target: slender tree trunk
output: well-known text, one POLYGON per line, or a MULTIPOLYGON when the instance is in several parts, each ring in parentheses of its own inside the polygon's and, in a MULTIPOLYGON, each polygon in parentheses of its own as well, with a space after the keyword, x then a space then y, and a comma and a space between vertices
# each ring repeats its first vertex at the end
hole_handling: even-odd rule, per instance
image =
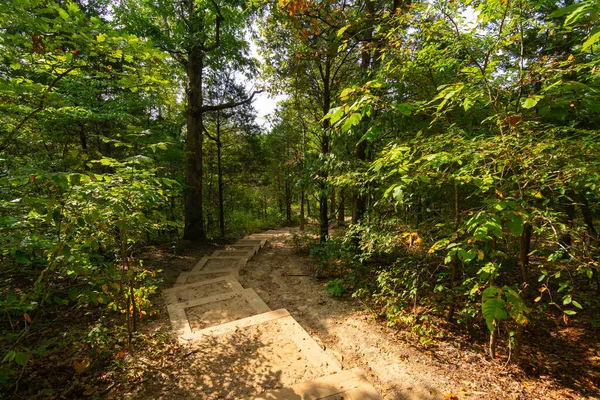
POLYGON ((333 188, 332 186, 331 191, 330 207, 329 214, 331 219, 335 219, 336 217, 337 205, 337 201, 336 196, 337 194, 334 186, 333 188))
MULTIPOLYGON (((458 275, 459 261, 458 257, 455 255, 452 262, 452 272, 450 286, 450 303, 447 316, 447 321, 452 321, 453 319, 456 307, 456 293, 454 293, 457 279, 458 275)), ((455 234, 458 235, 458 229, 460 222, 459 192, 458 184, 455 184, 454 202, 455 222, 455 234)))
MULTIPOLYGON (((326 242, 329 235, 328 226, 328 188, 327 181, 329 173, 327 166, 323 166, 321 173, 320 190, 320 242, 322 243, 326 242)), ((325 61, 323 76, 323 101, 322 106, 323 116, 328 114, 331 104, 331 66, 332 62, 329 56, 325 61)), ((322 129, 321 150, 321 154, 327 156, 330 151, 330 131, 329 133, 330 124, 327 118, 323 123, 322 129)))
POLYGON ((221 116, 219 110, 217 113, 216 136, 217 156, 218 189, 219 213, 219 220, 220 234, 221 238, 225 238, 225 229, 224 206, 224 199, 223 195, 224 189, 222 167, 222 153, 221 130, 221 116))
POLYGON ((277 195, 279 211, 280 215, 283 215, 283 203, 281 183, 281 175, 279 172, 277 175, 277 191, 278 197, 277 195))
MULTIPOLYGON (((364 31, 364 41, 361 50, 361 66, 364 81, 369 80, 369 74, 372 69, 372 47, 374 16, 374 2, 371 0, 367 0, 365 4, 365 9, 367 13, 366 29, 364 31)), ((358 189, 354 198, 353 224, 358 223, 363 217, 366 212, 367 206, 367 193, 363 190, 358 189)), ((361 165, 367 161, 367 151, 368 143, 365 139, 356 145, 356 158, 361 165)), ((369 124, 365 121, 362 125, 366 128, 369 124)), ((362 138, 358 137, 359 141, 362 138)))
POLYGON ((190 52, 187 67, 187 130, 186 145, 187 157, 185 171, 185 183, 187 187, 184 196, 184 211, 185 217, 184 240, 206 240, 206 235, 204 227, 202 180, 202 158, 203 124, 202 104, 203 54, 199 49, 194 49, 190 52))
POLYGON ((305 192, 303 187, 301 188, 300 199, 300 231, 304 231, 305 227, 305 223, 304 221, 305 217, 304 213, 305 213, 304 207, 305 197, 305 192))
POLYGON ((344 224, 345 220, 345 190, 341 189, 339 195, 339 202, 338 206, 337 215, 338 223, 340 226, 344 224))
MULTIPOLYGON (((522 276, 523 288, 521 296, 525 302, 529 296, 528 295, 529 288, 528 286, 529 278, 529 255, 531 246, 532 226, 530 222, 525 222, 523 231, 519 238, 519 245, 520 249, 519 254, 519 264, 522 276)), ((524 326, 518 323, 514 343, 513 355, 515 359, 519 357, 522 345, 524 330, 524 326)))
POLYGON ((286 215, 286 219, 288 224, 291 224, 292 220, 292 213, 291 184, 288 177, 286 177, 285 180, 285 199, 286 215))

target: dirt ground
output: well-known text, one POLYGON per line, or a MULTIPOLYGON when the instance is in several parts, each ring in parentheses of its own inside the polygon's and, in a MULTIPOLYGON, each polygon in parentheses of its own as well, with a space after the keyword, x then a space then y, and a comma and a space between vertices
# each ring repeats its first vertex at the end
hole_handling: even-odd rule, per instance
MULTIPOLYGON (((484 354, 483 345, 459 338, 438 342, 428 347, 423 347, 378 320, 358 301, 332 298, 325 290, 325 283, 314 279, 314 265, 311 260, 296 253, 292 245, 286 242, 284 234, 271 239, 240 273, 239 282, 246 288, 253 288, 272 310, 285 308, 330 356, 338 360, 344 369, 361 368, 384 399, 410 400, 425 399, 598 399, 594 382, 585 396, 549 376, 527 374, 517 365, 491 361, 484 354)), ((272 361, 268 348, 270 338, 256 339, 263 333, 255 332, 249 335, 237 332, 227 340, 214 340, 202 344, 194 350, 180 348, 170 333, 170 326, 166 309, 161 309, 159 316, 145 326, 146 338, 137 347, 151 349, 127 360, 126 377, 109 373, 101 378, 110 389, 102 389, 108 398, 176 398, 229 399, 244 398, 281 385, 283 379, 286 383, 311 379, 309 369, 303 370, 303 359, 289 378, 266 368, 272 361)), ((190 270, 198 258, 218 248, 207 247, 183 256, 166 255, 158 250, 146 255, 146 265, 158 265, 168 272, 164 287, 170 287, 180 272, 190 270)), ((597 346, 597 340, 592 340, 589 346, 597 346)), ((288 355, 293 364, 294 355, 288 355)), ((590 370, 598 365, 589 365, 590 370)))

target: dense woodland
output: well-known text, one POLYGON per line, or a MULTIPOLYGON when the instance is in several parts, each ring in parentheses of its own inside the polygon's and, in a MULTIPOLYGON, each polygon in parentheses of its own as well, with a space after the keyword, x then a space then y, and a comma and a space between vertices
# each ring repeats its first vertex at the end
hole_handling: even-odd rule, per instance
MULTIPOLYGON (((0 349, 0 388, 14 396, 51 354, 78 354, 72 374, 109 364, 118 352, 107 343, 121 336, 135 352, 136 329, 156 312, 154 303, 160 300, 161 272, 147 269, 136 255, 148 244, 163 244, 176 250, 178 243, 228 240, 270 227, 300 225, 293 241, 319 263, 316 273, 331 294, 364 302, 388 325, 410 333, 416 343, 429 344, 448 335, 465 334, 486 345, 489 357, 519 363, 524 347, 535 348, 542 336, 534 334, 575 324, 596 338, 600 327, 600 137, 600 3, 595 1, 495 0, 428 1, 204 0, 157 1, 153 0, 3 0, 0 9, 0 349), (253 103, 261 91, 283 98, 267 122, 257 120, 253 103), (98 322, 84 329, 65 326, 65 316, 76 321, 79 314, 93 313, 98 322)), ((58 389, 39 384, 29 395, 56 396, 58 389)))

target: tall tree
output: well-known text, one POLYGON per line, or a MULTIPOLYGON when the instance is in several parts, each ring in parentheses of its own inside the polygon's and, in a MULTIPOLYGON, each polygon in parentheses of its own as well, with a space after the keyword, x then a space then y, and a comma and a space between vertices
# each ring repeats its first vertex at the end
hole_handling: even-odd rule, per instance
POLYGON ((248 45, 245 34, 250 22, 245 2, 237 0, 225 0, 220 3, 214 0, 207 1, 187 0, 174 2, 134 1, 126 1, 121 2, 122 18, 123 22, 150 39, 160 48, 177 60, 184 70, 186 78, 186 103, 187 125, 186 143, 187 159, 185 171, 185 181, 187 188, 184 197, 184 211, 185 215, 184 238, 190 240, 202 240, 206 239, 203 204, 203 173, 202 150, 204 134, 205 113, 229 109, 252 101, 256 91, 242 100, 218 104, 206 104, 204 92, 205 88, 204 75, 206 67, 231 65, 238 69, 249 68, 254 64, 248 56, 248 45))
POLYGON ((307 92, 315 104, 311 117, 321 127, 318 137, 320 152, 320 167, 318 172, 320 237, 321 242, 326 242, 328 235, 329 216, 328 212, 329 184, 328 180, 331 148, 331 128, 329 120, 325 118, 342 89, 351 79, 356 59, 355 44, 348 46, 342 46, 343 42, 338 32, 354 11, 346 1, 317 2, 309 1, 290 1, 284 3, 284 7, 272 7, 263 32, 263 47, 275 81, 289 83, 288 88, 300 87, 307 92))

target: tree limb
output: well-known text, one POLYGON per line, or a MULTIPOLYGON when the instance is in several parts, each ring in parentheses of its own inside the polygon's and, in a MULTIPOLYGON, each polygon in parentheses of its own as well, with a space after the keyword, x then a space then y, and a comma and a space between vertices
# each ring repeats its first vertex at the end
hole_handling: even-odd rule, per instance
POLYGON ((217 15, 215 23, 215 41, 211 44, 207 46, 202 45, 201 50, 206 53, 212 51, 220 46, 220 24, 223 19, 220 8, 215 0, 211 0, 216 9, 217 15))
POLYGON ((222 110, 236 107, 242 105, 247 104, 252 102, 256 94, 261 94, 265 90, 259 90, 253 92, 249 97, 243 100, 239 101, 232 101, 216 105, 206 105, 201 107, 201 112, 210 112, 222 110))

